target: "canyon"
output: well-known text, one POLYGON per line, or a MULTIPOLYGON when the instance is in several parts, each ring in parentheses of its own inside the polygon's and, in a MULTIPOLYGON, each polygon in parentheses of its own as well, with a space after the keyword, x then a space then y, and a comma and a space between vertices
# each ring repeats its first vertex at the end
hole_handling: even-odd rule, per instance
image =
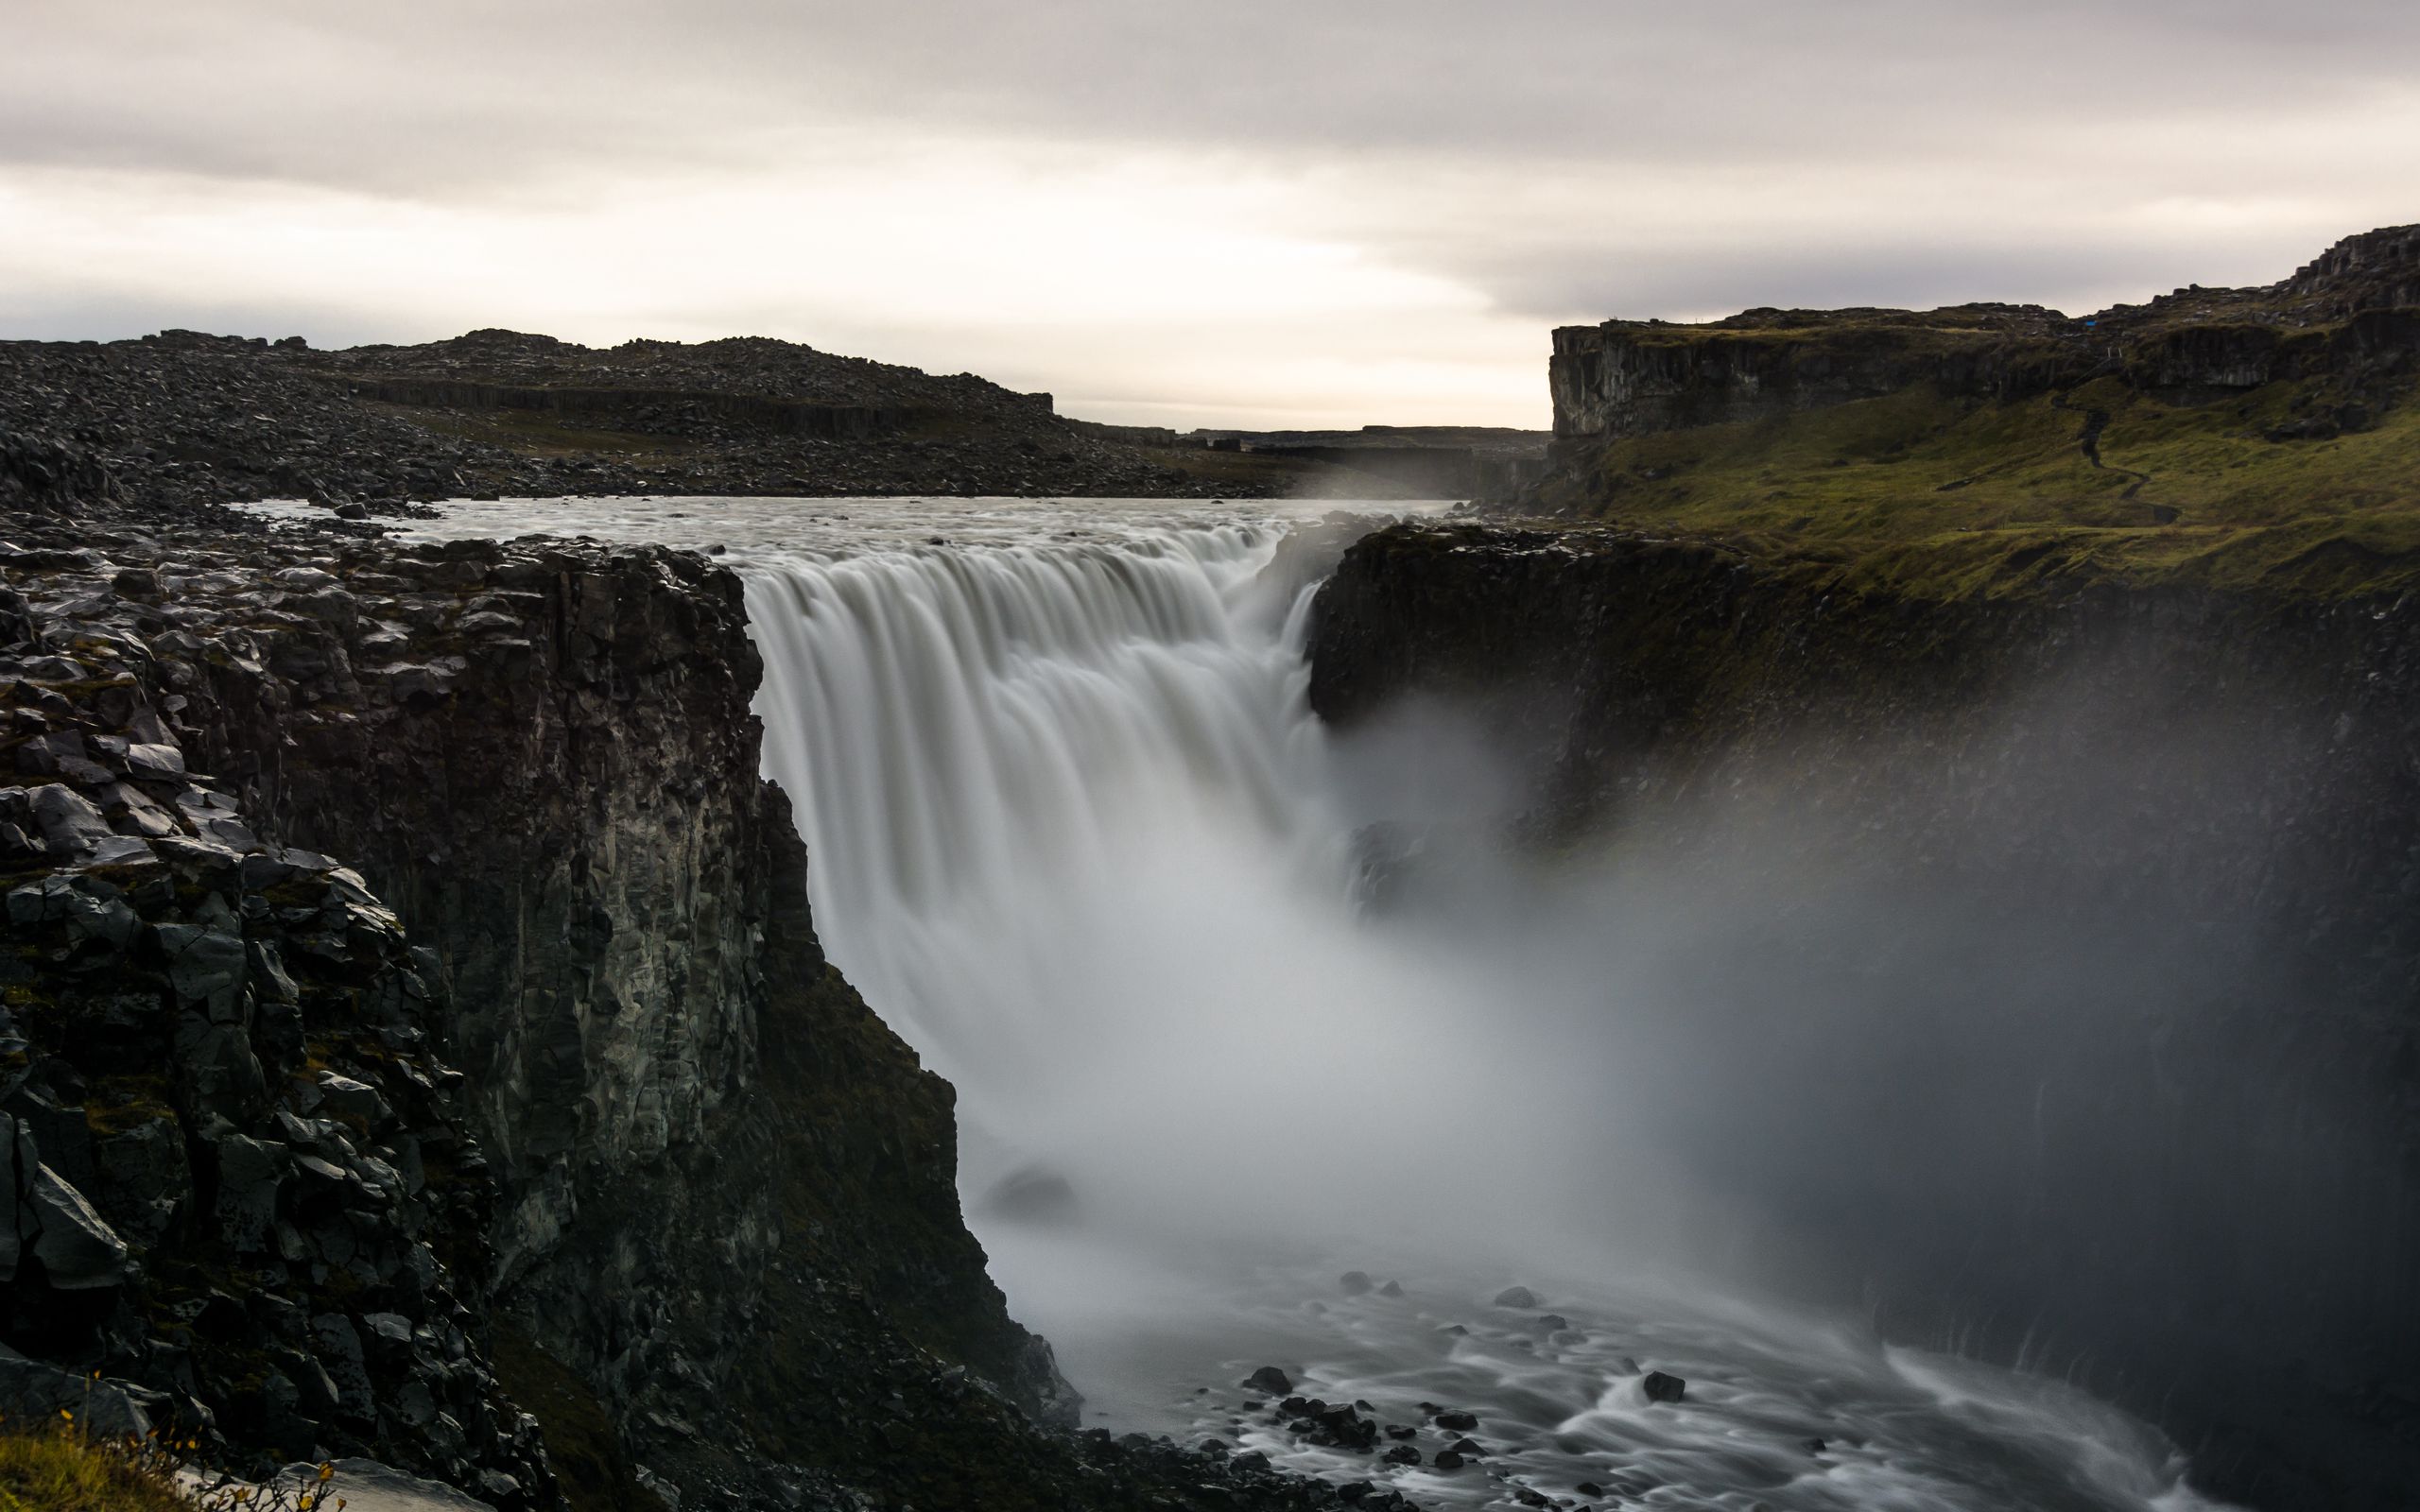
MULTIPOLYGON (((0 1091, 15 1179, 1 1385, 14 1401, 189 1434, 231 1468, 362 1454, 521 1508, 1328 1506, 1650 1496, 1668 1462, 1811 1498, 1875 1428, 1742 1406, 1806 1358, 1702 1350, 1689 1390, 1622 1350, 1685 1346, 1580 1294, 1553 1314, 1437 1263, 1398 1308, 1358 1267, 1249 1315, 1356 1407, 1238 1397, 1243 1369, 1209 1347, 1177 1433, 1093 1428, 1059 1356, 1011 1314, 1048 1244, 962 1197, 1114 1211, 1126 1154, 1102 1122, 1025 1168, 1068 1109, 1115 1108, 1219 1240, 1322 1205, 1400 1214, 1448 1193, 1461 1224, 1547 1241, 1580 1219, 1519 1206, 1541 1171, 1616 1173, 1641 1145, 1723 1237, 1658 1257, 1694 1283, 1862 1317, 1858 1413, 1922 1430, 1872 1461, 1906 1474, 1973 1402, 2036 1432, 2010 1375, 1938 1391, 1896 1349, 2029 1366, 2120 1404, 2186 1452, 2194 1489, 2270 1509, 2394 1507, 2419 1474, 2420 1202, 2412 1004, 2420 999, 2420 687, 2409 399, 2420 359, 2420 232, 2357 236, 2268 290, 2189 290, 2080 321, 2029 307, 1788 313, 1558 332, 1554 455, 1478 514, 1185 516, 1127 527, 1106 504, 1025 524, 825 498, 721 505, 694 493, 1098 490, 1243 495, 1299 476, 1167 473, 1150 447, 1066 426, 1043 398, 761 342, 588 351, 508 333, 337 354, 173 334, 124 352, 12 345, 0 444, 6 961, 0 1091), (1174 851, 1180 873, 1235 867, 1252 906, 1178 886, 1157 917, 1192 971, 1145 979, 1132 1010, 1292 1014, 1244 1054, 1184 1028, 1024 1103, 999 1070, 1122 1043, 1117 1021, 1040 1021, 1071 994, 1019 949, 1092 950, 1081 904, 1148 902, 1164 877, 1098 867, 1136 833, 1107 773, 1253 852, 1174 851), (1474 1427, 1500 1465, 1469 1475, 1419 1381, 1333 1363, 1416 1325, 1419 1348, 1589 1395, 1474 1427), (1712 1425, 1593 1473, 1599 1455, 1684 1399, 1712 1425), (983 933, 1074 876, 1057 936, 983 933), (1410 1460, 1321 1459, 1392 1413, 1410 1460), (1299 1077, 1282 1127, 1248 1102, 1272 1064, 1299 1077), (1588 1014, 1538 1043, 1525 998, 1588 1014), (1736 1409, 1774 1442, 1714 1454, 1736 1409), (1523 1148, 1524 1121, 1575 1132, 1565 1151, 1523 1148), (471 494, 565 494, 477 516, 471 494), (677 440, 636 463, 596 436, 677 440), (945 413, 939 449, 892 445, 945 413)), ((2023 1472, 2079 1508, 2188 1494, 2131 1427, 2113 1490, 2037 1442, 2023 1472)))

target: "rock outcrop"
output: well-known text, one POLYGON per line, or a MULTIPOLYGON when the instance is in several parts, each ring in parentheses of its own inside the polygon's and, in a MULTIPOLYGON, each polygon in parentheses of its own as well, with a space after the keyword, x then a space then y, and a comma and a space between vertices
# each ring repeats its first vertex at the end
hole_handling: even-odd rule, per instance
POLYGON ((2184 288, 2138 306, 2121 305, 2079 318, 2039 306, 1979 303, 1921 312, 1863 308, 1824 311, 1756 309, 1702 325, 1620 319, 1555 331, 1549 373, 1560 462, 1579 466, 1592 444, 1672 430, 1745 421, 1872 399, 1924 384, 1953 399, 2007 400, 2072 387, 2100 376, 2116 376, 2134 389, 2201 401, 2286 380, 2326 380, 2349 396, 2370 395, 2420 372, 2420 227, 2399 227, 2352 236, 2277 285, 2248 289, 2184 288))
POLYGON ((1738 979, 1753 1003, 1730 1032, 1708 999, 1705 1075, 1662 1132, 1677 1143, 1749 1151, 1797 1279, 1822 1271, 1910 1338, 2087 1358, 2086 1378, 2178 1435, 2206 1486, 2273 1509, 2399 1506, 2420 1470, 2411 1380, 2420 1364, 2420 1125, 2412 1097, 2420 1026, 2420 602, 2408 594, 2238 593, 2070 578, 2003 593, 1915 592, 1851 563, 1620 531, 1398 525, 1354 545, 1317 599, 1310 698, 1330 723, 1353 729, 1409 697, 1462 708, 1528 786, 1516 830, 1577 855, 1586 836, 1618 837, 1623 855, 1743 909, 1713 959, 1687 968, 1709 994, 1738 979), (1865 1033, 1876 1001, 1902 1002, 1887 1035, 1865 1033), (1801 877, 1771 913, 1752 900, 1801 877), (1938 944, 1940 970, 1909 963, 1938 944))
POLYGON ((460 497, 664 494, 844 495, 919 493, 1184 496, 1291 494, 1313 473, 1357 474, 1303 463, 1134 444, 1060 419, 1047 395, 1017 393, 969 374, 942 376, 758 337, 693 344, 640 340, 603 350, 513 332, 485 331, 421 346, 314 351, 296 338, 270 341, 171 330, 129 342, 0 342, 0 430, 44 435, 84 448, 138 507, 186 507, 301 498, 357 515, 408 513, 411 502, 460 497))
POLYGON ((0 882, 9 918, 0 1086, 15 1186, 7 1343, 30 1357, 0 1388, 37 1402, 63 1371, 101 1371, 110 1400, 206 1436, 213 1457, 261 1471, 293 1456, 367 1455, 507 1508, 826 1507, 1333 1507, 1328 1487, 1186 1450, 1072 1433, 1077 1403, 1042 1343, 1012 1323, 957 1209, 952 1097, 821 958, 804 892, 806 859, 780 791, 759 780, 754 660, 735 576, 684 554, 544 541, 416 548, 320 531, 260 536, 127 512, 12 519, 0 558, 0 742, 20 785, 0 790, 0 882))
MULTIPOLYGON (((111 1383, 98 1431, 207 1433, 216 1450, 296 1458, 361 1452, 468 1486, 499 1509, 549 1506, 556 1493, 537 1428, 495 1382, 486 1346, 495 1183, 461 1098, 465 1078, 441 1057, 446 1022, 433 966, 359 874, 324 855, 265 843, 233 793, 185 760, 188 701, 167 691, 143 627, 170 640, 155 557, 57 547, 6 553, 17 637, 0 668, 0 717, 17 786, 0 787, 0 854, 10 951, 0 966, 0 1161, 10 1175, 13 1219, 0 1237, 10 1342, 111 1383)), ((63 1393, 17 1379, 8 1388, 19 1408, 63 1393)))

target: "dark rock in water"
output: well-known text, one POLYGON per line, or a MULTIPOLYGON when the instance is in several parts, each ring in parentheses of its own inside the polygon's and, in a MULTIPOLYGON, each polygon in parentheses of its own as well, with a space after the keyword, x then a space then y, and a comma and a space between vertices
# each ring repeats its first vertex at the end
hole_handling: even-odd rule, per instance
POLYGON ((1288 1395, 1278 1403, 1278 1411, 1290 1415, 1299 1416, 1306 1414, 1312 1410, 1312 1402, 1299 1395, 1288 1395))
POLYGON ((1423 1455, 1418 1449, 1409 1444, 1400 1444, 1388 1450, 1382 1457, 1388 1463, 1406 1465, 1417 1465, 1423 1463, 1423 1455))
POLYGON ((1227 1461, 1232 1471, 1249 1473, 1270 1470, 1270 1463, 1266 1453, 1256 1451, 1249 1451, 1233 1456, 1227 1461))
POLYGON ((1225 1457, 1230 1452, 1230 1447, 1223 1441, 1215 1437, 1204 1438, 1197 1447, 1201 1452, 1215 1457, 1225 1457))
POLYGON ((1468 1327, 1459 1324, 1453 1324, 1443 1328, 1439 1332, 1455 1336, 1467 1336, 1469 1332, 1468 1327))
POLYGON ((1562 1315, 1553 1314, 1544 1314, 1534 1320, 1534 1325, 1540 1332, 1552 1332, 1567 1331, 1571 1328, 1569 1321, 1562 1315))
POLYGON ((1418 1431, 1416 1427, 1400 1424, 1390 1424, 1385 1427, 1384 1432, 1388 1437, 1398 1440, 1409 1440, 1416 1437, 1418 1431))
POLYGON ((1574 1490, 1578 1495, 1595 1498, 1603 1497, 1606 1493, 1602 1486, 1594 1482, 1582 1482, 1575 1486, 1574 1490))
POLYGON ((1676 1402, 1682 1400, 1685 1386, 1685 1379, 1659 1371, 1651 1371, 1643 1378, 1642 1386, 1648 1400, 1655 1402, 1676 1402))
POLYGON ((1537 1298, 1528 1287, 1515 1285, 1501 1292, 1494 1298, 1494 1306, 1517 1310, 1534 1309, 1537 1305, 1537 1298))
POLYGON ((1477 1428, 1478 1421, 1475 1414, 1462 1410, 1450 1410, 1437 1413, 1432 1419, 1436 1426, 1443 1430, 1466 1432, 1477 1428))
POLYGON ((1483 1448, 1475 1441, 1466 1437, 1460 1437, 1446 1447, 1451 1452, 1465 1458, 1480 1458, 1484 1453, 1483 1448))
POLYGON ((1438 1452, 1432 1460, 1433 1468, 1443 1470, 1453 1470, 1461 1469, 1465 1463, 1465 1456, 1454 1450, 1448 1449, 1438 1452))
POLYGON ((1818 1437, 1813 1437, 1803 1441, 1803 1446, 1811 1453, 1821 1454, 1827 1452, 1827 1444, 1824 1439, 1818 1437))
POLYGON ((1336 1488, 1336 1497, 1348 1503, 1358 1503, 1379 1489, 1374 1483, 1364 1480, 1340 1484, 1336 1488))
POLYGON ((1390 1298, 1402 1297, 1405 1291, 1397 1280, 1390 1280, 1378 1288, 1378 1295, 1390 1298))
POLYGON ((1339 1278, 1339 1287, 1346 1296, 1359 1296, 1374 1290, 1374 1280, 1366 1272, 1352 1269, 1339 1278))
POLYGON ((1622 1374, 1634 1375, 1640 1373, 1640 1367, 1633 1357, 1622 1355, 1616 1357, 1614 1363, 1615 1368, 1622 1374))
POLYGON ((1066 1223, 1079 1216, 1079 1203, 1071 1184, 1058 1173, 1035 1166, 1027 1166, 1002 1178, 980 1199, 979 1210, 988 1214, 1015 1221, 1036 1223, 1066 1223))
POLYGON ((1331 1447, 1340 1447, 1366 1451, 1374 1445, 1378 1435, 1378 1424, 1361 1416, 1350 1405, 1329 1405, 1314 1401, 1310 1417, 1317 1426, 1310 1435, 1314 1441, 1331 1447))

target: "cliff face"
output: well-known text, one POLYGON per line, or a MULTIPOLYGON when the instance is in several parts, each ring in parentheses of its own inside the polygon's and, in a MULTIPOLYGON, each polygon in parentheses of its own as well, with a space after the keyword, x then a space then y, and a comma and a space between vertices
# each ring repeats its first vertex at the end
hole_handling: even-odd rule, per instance
POLYGON ((1872 309, 1820 311, 1759 309, 1700 325, 1624 320, 1556 330, 1548 372, 1557 438, 1568 457, 1575 443, 1611 440, 1698 426, 1737 423, 1875 398, 1922 384, 1960 399, 2019 399, 2113 374, 2134 388, 2199 402, 2283 381, 2330 379, 2360 391, 2411 373, 2409 352, 2420 339, 2420 228, 2403 226, 2348 238, 2279 284, 2252 289, 2181 289, 2138 306, 2119 305, 2083 318, 2031 305, 1972 304, 1922 312, 1872 309))
POLYGON ((1410 695, 1460 705, 1530 780, 1529 831, 1569 846, 1594 834, 1674 883, 1741 900, 1796 876, 1772 911, 1746 904, 1688 969, 1707 983, 1700 1084, 1670 1117, 1676 1140, 1747 1165, 1781 1231, 1776 1249, 1920 1342, 1955 1330, 1984 1349, 2084 1359, 2086 1379, 2169 1429, 2194 1452, 2203 1484, 2269 1508, 2396 1506, 2420 1470, 2409 1382, 2420 1357, 2420 1120, 2412 1091, 2420 1033, 2420 611, 2407 595, 2328 599, 2106 586, 1963 596, 1910 591, 1858 568, 1623 533, 1396 526, 1355 545, 1319 597, 1311 655, 1314 707, 1349 729, 1410 695))
MULTIPOLYGON (((187 546, 163 566, 161 594, 201 630, 168 630, 153 644, 158 684, 182 702, 169 718, 196 765, 223 773, 264 833, 350 857, 430 947, 429 975, 451 1005, 443 1028, 498 1187, 492 1288, 526 1374, 559 1368, 596 1395, 652 1474, 702 1496, 763 1480, 761 1461, 855 1470, 842 1421, 900 1376, 928 1383, 955 1364, 996 1383, 1015 1409, 1046 1417, 1067 1406, 1045 1349, 1012 1325, 957 1215, 950 1098, 823 965, 804 896, 805 858, 780 794, 755 777, 758 730, 746 706, 757 676, 734 577, 674 553, 498 548, 481 542, 431 551, 187 546), (825 1359, 827 1419, 778 1412, 767 1378, 791 1351, 825 1359)), ((611 1447, 577 1471, 608 1486, 623 1472, 611 1447)))
POLYGON ((786 799, 757 777, 756 664, 735 576, 680 553, 538 542, 412 549, 345 537, 22 514, 0 558, 0 713, 22 785, 0 789, 0 858, 14 956, 1 962, 0 1124, 16 1173, 15 1227, 0 1238, 0 1283, 9 1287, 0 1393, 16 1410, 81 1398, 83 1371, 104 1370, 107 1417, 205 1427, 214 1462, 360 1452, 463 1486, 503 1509, 749 1507, 1336 1507, 1331 1489, 1192 1451, 1071 1433, 1077 1406, 1044 1344, 1013 1324, 957 1208, 952 1098, 821 956, 786 799))

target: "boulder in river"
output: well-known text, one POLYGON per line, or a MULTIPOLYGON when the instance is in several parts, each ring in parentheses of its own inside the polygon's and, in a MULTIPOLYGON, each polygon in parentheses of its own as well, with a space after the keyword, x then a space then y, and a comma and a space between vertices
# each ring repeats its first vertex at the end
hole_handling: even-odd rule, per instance
POLYGON ((1339 1278, 1339 1287, 1346 1296, 1358 1296, 1366 1294, 1374 1289, 1374 1281, 1367 1273, 1359 1270, 1350 1270, 1339 1278))
POLYGON ((1494 1306, 1518 1310, 1532 1310, 1538 1305, 1536 1297, 1528 1287, 1515 1285, 1501 1292, 1494 1298, 1494 1306))
POLYGON ((1681 1401, 1686 1385, 1684 1379, 1660 1371, 1651 1371, 1643 1378, 1642 1387, 1649 1401, 1668 1403, 1681 1401))
POLYGON ((1449 1410, 1434 1414, 1433 1421, 1439 1428, 1450 1431, 1464 1432, 1476 1429, 1478 1425, 1478 1418, 1472 1413, 1461 1410, 1449 1410))
POLYGON ((1273 1366, 1264 1366, 1256 1369, 1240 1383, 1244 1388, 1282 1398, 1291 1394, 1292 1388, 1290 1380, 1285 1371, 1273 1366))

